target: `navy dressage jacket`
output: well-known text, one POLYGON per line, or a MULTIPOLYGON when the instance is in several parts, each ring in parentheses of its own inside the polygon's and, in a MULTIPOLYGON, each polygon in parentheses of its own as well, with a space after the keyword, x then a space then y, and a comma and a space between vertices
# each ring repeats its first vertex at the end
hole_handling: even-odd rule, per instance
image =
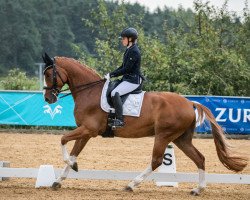
POLYGON ((123 62, 121 66, 112 72, 110 74, 110 78, 115 77, 122 76, 123 74, 122 81, 127 81, 131 83, 138 84, 140 84, 140 78, 144 79, 143 78, 143 77, 140 70, 141 60, 141 56, 140 51, 137 45, 138 44, 133 44, 131 47, 127 48, 124 54, 123 58, 123 62))

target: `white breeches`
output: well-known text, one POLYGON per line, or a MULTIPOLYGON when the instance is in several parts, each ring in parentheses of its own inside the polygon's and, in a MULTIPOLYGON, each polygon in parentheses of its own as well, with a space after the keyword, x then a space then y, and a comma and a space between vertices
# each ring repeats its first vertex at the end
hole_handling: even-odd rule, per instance
POLYGON ((116 92, 118 92, 120 96, 121 96, 128 93, 133 91, 134 90, 139 87, 140 84, 134 84, 126 81, 122 81, 111 93, 111 97, 115 96, 116 92))

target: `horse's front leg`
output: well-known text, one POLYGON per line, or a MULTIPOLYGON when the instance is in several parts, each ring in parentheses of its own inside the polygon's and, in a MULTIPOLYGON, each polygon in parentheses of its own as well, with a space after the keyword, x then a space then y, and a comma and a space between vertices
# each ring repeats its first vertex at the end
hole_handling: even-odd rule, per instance
POLYGON ((69 164, 70 162, 69 166, 75 171, 78 172, 78 166, 76 160, 77 157, 85 146, 89 140, 90 138, 90 136, 86 135, 87 136, 83 136, 83 138, 75 141, 75 143, 72 150, 71 151, 69 158, 69 164))
POLYGON ((78 171, 77 163, 76 162, 76 158, 82 150, 90 138, 91 138, 90 131, 89 131, 84 127, 80 127, 76 129, 63 136, 61 139, 61 146, 63 158, 64 162, 72 168, 73 170, 78 171), (70 141, 73 141, 71 140, 76 140, 76 141, 72 150, 70 154, 70 157, 69 155, 66 148, 66 144, 70 141))
MULTIPOLYGON (((75 155, 69 156, 68 151, 67 153, 66 145, 61 145, 63 160, 68 166, 70 166, 73 170, 78 171, 77 166, 76 160, 76 156, 75 155)), ((77 139, 76 143, 78 141, 77 139)), ((74 147, 76 144, 75 142, 75 144, 74 147)))
POLYGON ((78 128, 78 131, 77 129, 69 133, 62 137, 61 144, 62 149, 63 159, 66 164, 61 174, 60 175, 53 184, 52 187, 54 189, 60 188, 62 180, 65 180, 71 168, 76 171, 78 171, 78 167, 77 165, 76 158, 80 153, 85 146, 89 139, 91 138, 87 131, 82 128, 78 128), (66 148, 66 143, 71 140, 74 140, 74 137, 76 140, 74 146, 70 154, 70 157, 69 155, 66 148))

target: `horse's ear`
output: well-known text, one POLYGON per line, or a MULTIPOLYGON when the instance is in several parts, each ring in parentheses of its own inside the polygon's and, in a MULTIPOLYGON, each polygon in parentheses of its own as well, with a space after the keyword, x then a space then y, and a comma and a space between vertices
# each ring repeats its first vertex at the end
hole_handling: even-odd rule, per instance
POLYGON ((42 55, 42 60, 43 58, 44 63, 46 63, 46 60, 44 55, 42 55))
POLYGON ((45 64, 45 67, 49 66, 54 64, 54 63, 53 59, 50 58, 46 52, 45 52, 44 56, 42 55, 43 60, 45 64))

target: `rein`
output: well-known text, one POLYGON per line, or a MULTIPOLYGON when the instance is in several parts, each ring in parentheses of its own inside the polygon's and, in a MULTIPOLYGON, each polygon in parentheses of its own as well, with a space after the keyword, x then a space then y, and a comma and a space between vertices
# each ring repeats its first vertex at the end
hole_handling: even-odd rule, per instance
MULTIPOLYGON (((69 88, 62 90, 58 89, 57 85, 57 74, 61 80, 63 84, 63 85, 67 82, 64 82, 62 78, 58 72, 57 72, 55 63, 52 64, 54 65, 51 65, 45 68, 43 74, 45 74, 45 73, 48 69, 53 68, 53 85, 50 87, 43 87, 43 89, 52 90, 52 94, 56 96, 62 92, 69 90, 69 88)), ((103 79, 96 81, 81 85, 76 86, 73 90, 80 89, 74 92, 77 93, 84 90, 88 89, 105 81, 107 79, 103 79)), ((57 98, 61 99, 72 94, 72 92, 69 93, 57 98)))
MULTIPOLYGON (((80 89, 74 92, 77 93, 90 88, 101 83, 105 81, 105 79, 101 79, 101 80, 96 81, 81 85, 75 87, 74 90, 76 89, 80 89)), ((72 92, 69 93, 64 95, 60 97, 57 98, 61 99, 72 94, 72 92)), ((69 90, 69 88, 62 90, 59 91, 62 92, 69 90)))

